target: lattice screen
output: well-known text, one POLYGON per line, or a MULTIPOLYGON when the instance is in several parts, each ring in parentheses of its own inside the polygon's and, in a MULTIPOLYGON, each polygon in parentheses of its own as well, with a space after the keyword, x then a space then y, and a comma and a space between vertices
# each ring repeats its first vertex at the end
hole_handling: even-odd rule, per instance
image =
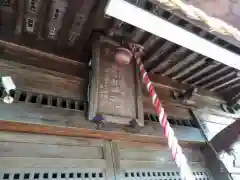
MULTIPOLYGON (((100 170, 78 169, 69 168, 53 170, 46 169, 46 170, 38 168, 33 168, 35 169, 12 169, 0 170, 0 180, 55 180, 59 179, 64 180, 73 180, 77 179, 90 180, 104 180, 106 179, 105 172, 100 170)), ((140 169, 132 171, 127 171, 121 175, 121 179, 128 180, 138 180, 142 179, 147 180, 181 180, 180 176, 178 171, 165 171, 149 169, 140 169)), ((203 170, 202 171, 198 170, 200 171, 193 171, 194 180, 213 180, 207 172, 203 170)))
MULTIPOLYGON (((49 95, 37 93, 38 92, 29 92, 21 90, 17 90, 15 91, 11 91, 10 94, 14 99, 15 102, 21 102, 35 104, 44 105, 50 107, 54 107, 71 109, 73 110, 84 111, 84 101, 69 99, 61 97, 57 97, 49 95)), ((0 86, 0 98, 2 98, 6 96, 6 92, 4 91, 3 87, 0 86)))
POLYGON ((71 168, 57 169, 50 170, 48 169, 33 168, 31 169, 7 169, 5 170, 1 169, 0 172, 0 180, 55 180, 59 179, 64 180, 72 180, 76 179, 93 180, 105 180, 106 178, 105 172, 100 170, 78 169, 71 168))
MULTIPOLYGON (((154 170, 150 169, 152 170, 141 169, 143 170, 126 171, 126 172, 122 174, 122 178, 120 179, 129 180, 138 180, 142 179, 147 180, 181 180, 180 175, 178 171, 170 171, 154 170)), ((198 170, 200 171, 193 171, 193 177, 196 178, 192 180, 212 180, 212 178, 210 178, 210 176, 207 172, 203 170, 198 170)))

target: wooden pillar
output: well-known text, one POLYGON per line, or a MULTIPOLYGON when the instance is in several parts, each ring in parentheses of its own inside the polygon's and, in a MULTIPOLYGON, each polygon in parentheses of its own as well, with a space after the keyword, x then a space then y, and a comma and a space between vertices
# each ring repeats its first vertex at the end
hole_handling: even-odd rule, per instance
POLYGON ((131 64, 120 67, 115 64, 114 59, 114 53, 115 49, 118 44, 112 41, 105 38, 101 38, 95 45, 93 52, 93 57, 91 61, 92 67, 90 88, 89 113, 89 119, 92 120, 97 113, 101 113, 103 116, 106 122, 116 123, 121 124, 127 124, 134 119, 135 119, 139 126, 144 126, 143 112, 140 83, 138 79, 137 67, 135 62, 132 62, 131 64))
POLYGON ((202 151, 205 157, 207 166, 211 171, 215 179, 222 180, 232 180, 233 177, 237 177, 240 169, 239 157, 239 137, 240 127, 239 129, 240 122, 238 119, 234 119, 231 114, 224 113, 220 111, 213 111, 205 109, 205 110, 192 111, 194 116, 202 130, 207 140, 207 144, 202 147, 202 151))
POLYGON ((230 174, 221 160, 220 160, 215 152, 210 146, 206 145, 203 148, 202 152, 206 161, 206 166, 211 172, 214 178, 214 179, 221 180, 232 180, 231 174, 230 174))
POLYGON ((237 120, 231 124, 221 131, 216 135, 215 135, 211 141, 211 143, 218 153, 222 151, 226 151, 227 152, 231 151, 232 146, 239 140, 240 134, 240 120, 237 120))

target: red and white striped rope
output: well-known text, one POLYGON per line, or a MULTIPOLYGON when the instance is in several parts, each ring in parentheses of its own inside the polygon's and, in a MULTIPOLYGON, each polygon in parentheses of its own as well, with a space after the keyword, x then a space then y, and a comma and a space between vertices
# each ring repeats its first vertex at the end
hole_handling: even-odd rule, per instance
POLYGON ((187 160, 185 156, 182 151, 182 149, 178 143, 178 141, 174 134, 174 132, 171 127, 167 119, 167 116, 157 95, 154 88, 144 67, 142 63, 140 58, 137 58, 137 63, 140 69, 140 74, 142 78, 142 79, 145 83, 148 91, 152 99, 152 102, 156 109, 158 116, 161 127, 162 126, 164 134, 168 141, 168 146, 171 150, 173 159, 179 168, 180 170, 180 175, 183 180, 191 180, 193 179, 191 171, 188 165, 187 160))

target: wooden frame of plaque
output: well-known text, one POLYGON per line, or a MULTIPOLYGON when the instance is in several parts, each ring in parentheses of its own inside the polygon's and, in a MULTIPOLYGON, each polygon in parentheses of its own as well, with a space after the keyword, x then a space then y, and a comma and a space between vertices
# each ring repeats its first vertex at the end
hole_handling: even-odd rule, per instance
POLYGON ((143 107, 140 81, 138 79, 139 76, 137 66, 135 62, 131 62, 129 65, 125 65, 121 67, 117 66, 113 59, 115 47, 120 45, 114 41, 108 39, 102 36, 99 41, 95 43, 93 50, 93 54, 91 62, 92 70, 90 74, 89 99, 89 110, 88 117, 91 121, 97 113, 101 113, 103 115, 105 122, 115 123, 122 124, 127 124, 134 119, 136 120, 139 126, 144 126, 143 107))

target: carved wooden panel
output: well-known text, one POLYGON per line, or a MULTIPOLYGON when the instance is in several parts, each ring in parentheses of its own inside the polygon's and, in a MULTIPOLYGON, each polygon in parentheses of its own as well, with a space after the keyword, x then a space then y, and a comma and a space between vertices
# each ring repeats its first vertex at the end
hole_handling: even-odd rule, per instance
POLYGON ((95 1, 93 0, 89 0, 87 1, 83 1, 83 3, 75 15, 73 22, 73 23, 70 30, 69 29, 68 45, 71 46, 76 42, 80 35, 89 16, 93 7, 95 1))
POLYGON ((96 47, 94 51, 94 57, 92 61, 94 71, 92 75, 90 109, 90 114, 89 118, 92 119, 96 113, 101 113, 105 115, 105 119, 107 122, 111 122, 123 124, 128 124, 132 119, 136 119, 139 125, 143 125, 143 120, 142 103, 139 83, 136 78, 136 65, 133 61, 132 64, 121 67, 118 67, 113 60, 115 44, 111 42, 105 40, 101 40, 96 47))
POLYGON ((51 9, 50 16, 49 28, 48 37, 51 39, 56 39, 57 34, 60 29, 62 25, 62 20, 65 13, 66 9, 68 5, 68 2, 65 0, 53 0, 51 9))
POLYGON ((40 9, 42 5, 42 0, 24 0, 26 1, 21 3, 25 4, 26 13, 25 16, 25 30, 29 33, 36 33, 38 27, 37 27, 39 23, 39 19, 41 15, 40 13, 40 9))
POLYGON ((30 13, 36 14, 38 11, 42 2, 40 1, 42 0, 28 0, 27 7, 27 11, 30 13))

